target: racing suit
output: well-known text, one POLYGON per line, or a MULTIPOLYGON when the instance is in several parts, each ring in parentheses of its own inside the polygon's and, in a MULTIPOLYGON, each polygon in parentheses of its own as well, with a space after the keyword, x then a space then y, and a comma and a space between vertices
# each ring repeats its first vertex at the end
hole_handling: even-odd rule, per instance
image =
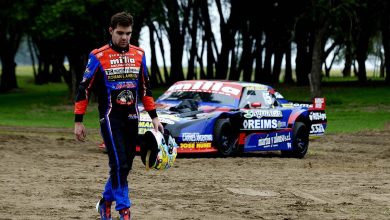
POLYGON ((138 135, 138 120, 139 114, 137 103, 138 96, 152 119, 157 117, 154 100, 150 88, 149 79, 147 71, 144 51, 140 48, 130 45, 125 49, 117 47, 111 43, 94 50, 90 53, 88 63, 81 82, 79 86, 74 109, 75 117, 75 122, 82 122, 87 106, 90 93, 93 92, 97 95, 101 133, 106 146, 109 159, 110 174, 103 193, 103 198, 107 201, 115 201, 116 205, 115 209, 120 210, 131 207, 131 201, 128 195, 128 186, 127 177, 132 167, 133 160, 135 155, 136 140, 138 135))

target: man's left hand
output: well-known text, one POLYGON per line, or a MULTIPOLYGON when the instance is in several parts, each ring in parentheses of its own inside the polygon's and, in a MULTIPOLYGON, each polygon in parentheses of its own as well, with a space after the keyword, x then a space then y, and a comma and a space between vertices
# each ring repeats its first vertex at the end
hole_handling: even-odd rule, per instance
POLYGON ((160 121, 158 117, 154 118, 153 117, 152 122, 153 126, 156 131, 161 131, 159 132, 164 133, 164 128, 162 124, 161 125, 160 121))

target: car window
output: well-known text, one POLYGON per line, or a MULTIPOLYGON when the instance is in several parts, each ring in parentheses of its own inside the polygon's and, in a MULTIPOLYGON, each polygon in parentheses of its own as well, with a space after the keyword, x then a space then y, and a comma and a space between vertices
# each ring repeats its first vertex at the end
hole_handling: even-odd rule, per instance
POLYGON ((266 90, 254 90, 245 88, 242 99, 241 100, 239 106, 241 108, 250 108, 250 104, 253 103, 259 103, 261 104, 261 108, 270 108, 273 104, 275 100, 275 97, 266 90))
POLYGON ((179 91, 177 92, 165 93, 157 100, 162 101, 181 101, 185 99, 192 99, 199 102, 200 103, 204 102, 213 103, 220 105, 229 106, 233 106, 233 107, 239 102, 234 97, 216 93, 199 92, 187 91, 179 91))

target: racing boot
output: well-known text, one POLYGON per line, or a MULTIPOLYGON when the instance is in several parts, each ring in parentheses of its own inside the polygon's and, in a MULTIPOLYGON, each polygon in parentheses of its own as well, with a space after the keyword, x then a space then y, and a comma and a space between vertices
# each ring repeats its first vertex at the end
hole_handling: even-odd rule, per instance
POLYGON ((112 202, 110 201, 105 201, 104 198, 101 198, 98 202, 96 206, 97 211, 98 211, 101 217, 101 220, 112 220, 111 213, 111 208, 112 202))
POLYGON ((130 211, 127 207, 127 209, 123 209, 119 211, 120 216, 120 220, 130 220, 131 218, 130 211))

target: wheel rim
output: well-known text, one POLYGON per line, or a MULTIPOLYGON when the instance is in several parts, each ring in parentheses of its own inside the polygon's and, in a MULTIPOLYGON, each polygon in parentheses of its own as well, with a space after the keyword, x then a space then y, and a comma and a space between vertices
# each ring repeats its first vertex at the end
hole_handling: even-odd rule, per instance
MULTIPOLYGON (((229 141, 229 137, 227 135, 223 135, 222 137, 221 135, 221 142, 222 150, 225 152, 229 150, 230 145, 229 141)), ((225 131, 226 133, 226 128, 225 131)))
POLYGON ((297 136, 296 141, 296 145, 298 153, 299 152, 305 152, 307 150, 308 142, 308 137, 305 136, 305 134, 304 130, 300 129, 297 136))
POLYGON ((221 150, 225 153, 231 151, 232 140, 229 128, 225 126, 223 130, 222 130, 224 135, 222 135, 220 139, 222 148, 221 150))

